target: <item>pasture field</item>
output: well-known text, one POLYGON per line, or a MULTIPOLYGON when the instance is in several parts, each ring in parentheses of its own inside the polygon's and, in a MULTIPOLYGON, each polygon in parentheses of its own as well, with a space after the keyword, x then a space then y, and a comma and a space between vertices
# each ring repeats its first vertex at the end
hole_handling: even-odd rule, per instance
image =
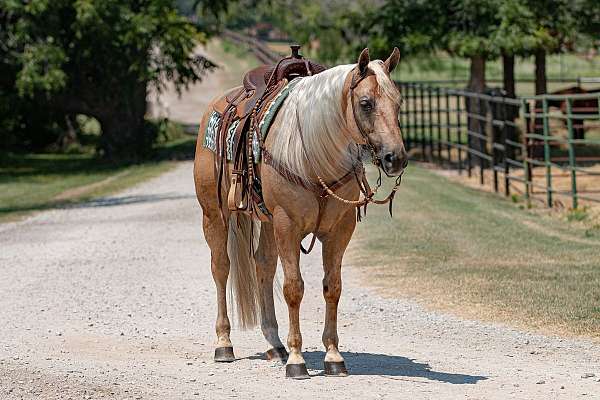
POLYGON ((362 270, 365 279, 379 287, 385 295, 418 299, 432 308, 451 312, 469 318, 502 322, 551 334, 583 335, 600 339, 600 225, 589 225, 574 218, 569 222, 548 216, 539 211, 527 210, 499 197, 451 182, 447 178, 413 164, 408 169, 394 205, 394 218, 390 219, 386 207, 370 207, 366 218, 358 227, 346 262, 362 270))
POLYGON ((115 164, 100 160, 91 153, 77 154, 60 154, 56 153, 34 154, 20 154, 0 153, 0 223, 22 218, 32 212, 61 207, 114 193, 160 174, 172 168, 175 164, 174 159, 188 158, 194 155, 195 136, 184 136, 158 145, 154 157, 146 162, 131 164, 115 164))

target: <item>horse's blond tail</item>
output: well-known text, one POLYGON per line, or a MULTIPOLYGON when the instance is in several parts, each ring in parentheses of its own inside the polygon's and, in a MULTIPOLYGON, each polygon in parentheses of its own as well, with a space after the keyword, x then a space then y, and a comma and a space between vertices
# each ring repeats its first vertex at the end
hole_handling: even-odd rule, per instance
POLYGON ((255 250, 256 246, 252 243, 253 239, 258 239, 260 230, 260 225, 247 215, 239 213, 232 213, 229 219, 229 228, 227 246, 227 250, 230 262, 229 287, 230 299, 235 299, 238 323, 242 329, 252 328, 257 325, 258 317, 259 292, 257 283, 256 268, 253 254, 255 250))

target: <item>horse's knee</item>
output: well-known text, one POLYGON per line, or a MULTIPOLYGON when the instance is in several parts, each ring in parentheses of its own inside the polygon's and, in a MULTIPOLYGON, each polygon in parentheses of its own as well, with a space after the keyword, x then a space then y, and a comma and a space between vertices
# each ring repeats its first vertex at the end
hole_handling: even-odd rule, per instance
POLYGON ((333 303, 337 303, 341 295, 341 281, 339 280, 330 281, 324 280, 323 283, 323 295, 326 302, 333 303))
POLYGON ((296 277, 298 278, 285 279, 283 287, 283 291, 284 297, 288 306, 294 308, 299 306, 303 297, 304 287, 304 283, 301 277, 296 277))

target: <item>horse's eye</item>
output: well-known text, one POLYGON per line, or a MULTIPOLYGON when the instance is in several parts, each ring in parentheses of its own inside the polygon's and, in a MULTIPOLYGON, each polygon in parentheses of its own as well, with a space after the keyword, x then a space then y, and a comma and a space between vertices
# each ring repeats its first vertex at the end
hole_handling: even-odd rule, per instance
POLYGON ((363 110, 369 112, 367 111, 371 111, 373 108, 372 100, 371 102, 370 99, 366 98, 361 98, 359 102, 360 105, 363 110))

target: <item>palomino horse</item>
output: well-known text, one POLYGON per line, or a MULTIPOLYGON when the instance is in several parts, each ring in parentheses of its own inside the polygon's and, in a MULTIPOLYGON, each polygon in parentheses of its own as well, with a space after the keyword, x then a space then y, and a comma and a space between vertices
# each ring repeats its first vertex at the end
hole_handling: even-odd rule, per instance
MULTIPOLYGON (((326 305, 325 324, 322 339, 326 352, 324 363, 326 375, 347 375, 343 357, 338 350, 337 309, 342 287, 341 280, 342 257, 355 228, 358 206, 367 202, 359 200, 362 185, 356 170, 364 172, 360 158, 361 146, 368 147, 381 169, 389 176, 400 177, 407 164, 407 155, 403 143, 397 117, 400 105, 400 93, 389 76, 399 61, 399 52, 396 48, 386 61, 370 60, 368 48, 361 53, 357 64, 336 66, 314 75, 301 78, 281 106, 262 145, 272 160, 268 164, 264 159, 255 166, 261 177, 264 202, 271 216, 270 222, 259 222, 248 215, 223 209, 218 200, 215 152, 203 146, 212 106, 224 98, 215 99, 202 119, 195 157, 194 174, 197 197, 202 208, 204 233, 211 251, 211 269, 216 286, 218 310, 216 325, 217 340, 214 361, 226 362, 235 361, 230 333, 226 291, 227 281, 231 276, 241 327, 251 327, 259 321, 262 331, 271 348, 266 353, 268 359, 287 359, 286 376, 299 379, 309 377, 303 356, 299 314, 304 288, 299 260, 302 239, 312 233, 321 241, 324 268, 323 293, 326 305), (273 298, 273 282, 279 256, 284 274, 283 293, 289 312, 288 354, 279 337, 273 298), (328 188, 324 197, 308 188, 317 186, 328 188), (356 175, 356 179, 339 180, 346 175, 356 175)), ((225 174, 230 176, 232 168, 230 164, 225 174)), ((221 196, 226 196, 226 190, 222 188, 221 196)))

